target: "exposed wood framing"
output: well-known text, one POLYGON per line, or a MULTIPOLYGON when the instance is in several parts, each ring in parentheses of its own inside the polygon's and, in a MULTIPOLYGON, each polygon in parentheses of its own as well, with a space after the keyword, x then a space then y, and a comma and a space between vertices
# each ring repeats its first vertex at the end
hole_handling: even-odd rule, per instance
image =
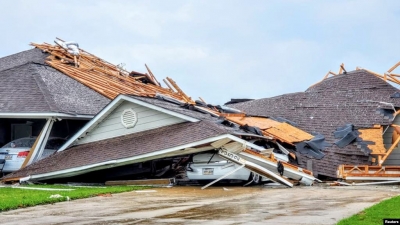
POLYGON ((175 82, 175 81, 168 77, 166 78, 167 80, 174 88, 185 101, 186 102, 191 104, 195 104, 195 102, 188 96, 183 92, 175 82))
MULTIPOLYGON (((172 88, 163 88, 156 79, 150 69, 145 65, 149 73, 149 74, 138 73, 134 71, 130 73, 122 68, 105 61, 81 49, 79 57, 76 58, 65 50, 57 45, 43 44, 38 44, 32 43, 32 45, 50 54, 46 61, 49 65, 62 72, 74 79, 91 88, 110 99, 114 99, 117 95, 122 94, 151 97, 155 97, 156 93, 162 94, 185 102, 192 103, 192 101, 184 94, 174 92, 172 88), (148 83, 145 83, 140 80, 147 77, 148 83), (134 76, 129 75, 134 73, 134 76)), ((178 87, 175 82, 174 85, 178 87)))
POLYGON ((158 86, 161 86, 159 82, 158 82, 156 78, 150 69, 147 65, 146 63, 145 66, 148 71, 150 76, 153 81, 153 85, 154 84, 158 86))
POLYGON ((198 98, 205 104, 207 104, 206 101, 205 101, 200 97, 198 98))
POLYGON ((344 67, 344 63, 343 63, 339 66, 339 70, 338 73, 335 73, 331 71, 328 71, 326 75, 324 76, 322 80, 310 86, 310 88, 318 84, 329 77, 329 75, 335 76, 343 73, 344 67))
POLYGON ((352 176, 353 178, 360 177, 366 177, 379 178, 384 179, 391 180, 391 178, 400 178, 400 166, 378 166, 360 165, 354 166, 356 165, 340 165, 338 169, 338 178, 347 179, 351 179, 352 176))
POLYGON ((400 61, 397 63, 388 70, 387 72, 390 73, 394 70, 399 66, 400 66, 400 61))
MULTIPOLYGON (((385 73, 383 75, 367 69, 359 68, 361 67, 356 67, 356 70, 360 70, 362 69, 366 71, 387 82, 389 81, 400 85, 400 80, 398 79, 400 76, 400 74, 391 73, 396 69, 396 68, 400 66, 400 61, 393 66, 385 73)), ((330 71, 324 76, 322 80, 310 86, 311 87, 312 87, 329 77, 329 75, 333 75, 334 76, 342 73, 343 71, 342 66, 344 69, 344 64, 342 63, 340 67, 339 72, 338 74, 335 73, 330 71)))

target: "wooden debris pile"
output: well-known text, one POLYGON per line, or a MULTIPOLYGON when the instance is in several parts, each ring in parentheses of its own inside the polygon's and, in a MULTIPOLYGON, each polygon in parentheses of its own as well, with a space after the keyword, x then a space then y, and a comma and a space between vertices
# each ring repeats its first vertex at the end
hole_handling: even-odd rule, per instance
MULTIPOLYGON (((53 45, 45 43, 41 44, 32 43, 30 44, 50 54, 46 62, 51 66, 103 95, 108 98, 113 99, 120 94, 134 95, 148 97, 155 97, 158 93, 184 102, 193 104, 194 102, 182 92, 172 79, 168 78, 164 80, 169 88, 162 87, 146 64, 148 73, 140 73, 135 71, 129 72, 119 66, 112 64, 79 48, 79 55, 72 55, 67 49, 60 45, 53 45)), ((59 39, 56 43, 63 41, 59 39)))

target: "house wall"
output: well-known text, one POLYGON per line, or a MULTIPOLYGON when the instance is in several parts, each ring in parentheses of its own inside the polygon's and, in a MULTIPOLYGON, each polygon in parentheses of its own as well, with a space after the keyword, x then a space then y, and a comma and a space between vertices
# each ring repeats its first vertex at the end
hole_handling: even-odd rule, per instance
MULTIPOLYGON (((400 165, 400 144, 399 144, 388 157, 384 163, 383 165, 400 165)), ((391 147, 392 143, 393 128, 391 127, 389 127, 383 136, 384 140, 385 148, 388 149, 391 147)), ((398 116, 397 115, 393 122, 393 124, 400 125, 400 117, 398 116)))
POLYGON ((85 137, 81 139, 76 141, 77 145, 116 137, 144 131, 174 124, 185 122, 185 120, 173 116, 168 114, 164 113, 133 103, 125 101, 112 112, 100 123, 88 133, 85 137), (138 120, 136 124, 133 128, 128 129, 123 126, 121 122, 121 115, 124 110, 130 108, 132 108, 137 114, 138 120))

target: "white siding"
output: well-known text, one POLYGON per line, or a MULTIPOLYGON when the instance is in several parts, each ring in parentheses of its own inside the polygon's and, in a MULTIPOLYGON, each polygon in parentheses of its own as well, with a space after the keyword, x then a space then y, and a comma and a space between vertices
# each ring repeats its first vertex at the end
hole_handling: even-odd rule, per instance
MULTIPOLYGON (((400 165, 400 144, 399 144, 388 157, 384 163, 383 165, 400 165)), ((391 127, 389 127, 385 133, 383 137, 384 139, 385 148, 388 149, 390 148, 392 144, 392 140, 393 128, 391 127)), ((398 115, 393 122, 393 124, 395 124, 400 125, 400 118, 398 115)))
POLYGON ((171 115, 154 110, 134 103, 128 102, 124 102, 115 109, 100 123, 87 134, 83 139, 77 140, 76 144, 83 144, 106 139, 125 135, 143 131, 161 127, 179 123, 186 121, 182 119, 175 117, 171 115), (124 127, 121 123, 121 115, 124 110, 130 108, 132 108, 137 114, 138 120, 137 124, 132 128, 128 129, 124 127))

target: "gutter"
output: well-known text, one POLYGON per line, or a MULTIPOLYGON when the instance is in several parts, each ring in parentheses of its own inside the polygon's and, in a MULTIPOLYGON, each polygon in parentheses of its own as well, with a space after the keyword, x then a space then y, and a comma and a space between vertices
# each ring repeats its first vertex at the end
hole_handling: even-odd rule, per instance
POLYGON ((54 117, 68 119, 78 118, 85 119, 90 119, 94 117, 93 115, 70 114, 64 113, 54 113, 50 112, 42 113, 6 113, 2 112, 4 113, 0 113, 0 118, 21 118, 40 119, 46 119, 50 117, 54 117))
POLYGON ((111 160, 113 161, 109 161, 90 165, 68 169, 62 171, 58 171, 42 174, 34 175, 30 175, 26 177, 20 178, 19 181, 22 182, 39 179, 45 177, 49 177, 76 172, 80 171, 84 171, 88 169, 104 166, 112 165, 117 163, 117 160, 111 160))
MULTIPOLYGON (((27 176, 19 179, 20 181, 39 180, 37 179, 47 178, 49 179, 54 178, 58 178, 71 173, 79 172, 83 173, 88 170, 95 169, 97 170, 102 168, 98 167, 111 167, 129 164, 135 161, 141 162, 140 159, 145 159, 144 161, 155 159, 162 155, 167 154, 174 152, 177 152, 176 155, 180 155, 179 151, 183 151, 181 155, 195 153, 184 149, 186 149, 205 144, 210 143, 226 138, 230 139, 233 141, 240 143, 257 150, 263 150, 264 148, 251 143, 230 134, 225 134, 205 139, 200 141, 194 142, 188 144, 175 147, 154 152, 122 159, 113 160, 95 164, 72 168, 63 170, 40 174, 27 176)), ((195 152, 202 152, 199 150, 195 152)))

